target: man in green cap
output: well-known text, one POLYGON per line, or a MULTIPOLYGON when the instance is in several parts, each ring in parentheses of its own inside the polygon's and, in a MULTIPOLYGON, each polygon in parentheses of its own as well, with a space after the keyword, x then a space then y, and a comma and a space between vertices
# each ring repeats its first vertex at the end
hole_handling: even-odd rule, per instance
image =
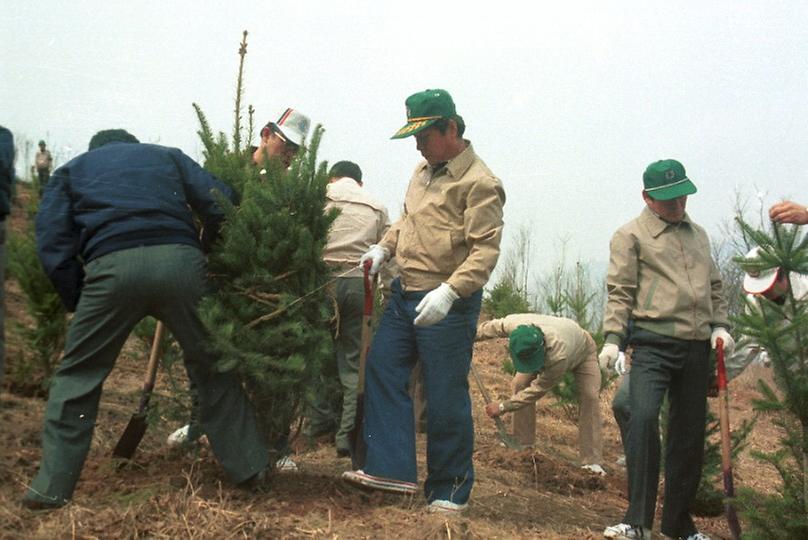
POLYGON ((573 372, 580 394, 579 452, 582 467, 599 475, 606 475, 602 467, 602 426, 599 402, 601 375, 597 360, 597 349, 592 336, 571 319, 530 313, 510 315, 482 323, 477 330, 477 340, 509 337, 509 354, 517 372, 513 380, 513 396, 506 401, 486 404, 486 414, 494 419, 504 413, 513 412, 513 428, 515 439, 524 444, 533 445, 535 440, 535 403, 561 381, 566 372, 573 372))
POLYGON ((419 152, 425 158, 416 168, 408 186, 403 214, 382 239, 362 256, 361 262, 371 260, 373 274, 392 256, 396 256, 401 275, 391 284, 391 294, 369 352, 365 376, 364 440, 368 456, 362 469, 342 474, 349 483, 381 490, 409 494, 416 492, 417 471, 412 401, 406 389, 416 359, 421 361, 427 405, 427 477, 423 488, 431 512, 457 512, 466 509, 473 483, 473 427, 468 381, 473 342, 481 303, 482 289, 496 264, 502 232, 505 194, 501 183, 474 151, 470 142, 463 138, 465 126, 448 91, 428 90, 411 95, 406 101, 407 124, 392 136, 396 139, 414 135, 419 152))
POLYGON ((620 228, 612 237, 607 282, 608 296, 604 318, 605 343, 599 357, 602 369, 611 369, 617 361, 621 342, 633 349, 629 398, 631 412, 625 448, 628 477, 629 507, 621 523, 604 529, 604 537, 623 539, 650 538, 656 503, 660 462, 659 411, 666 394, 670 405, 665 452, 665 491, 661 530, 667 536, 692 540, 707 538, 698 532, 689 513, 689 507, 696 493, 701 474, 709 367, 709 351, 721 338, 728 355, 733 348, 720 274, 711 256, 709 239, 703 229, 691 221, 685 210, 688 195, 696 193, 696 187, 686 175, 683 165, 674 159, 653 162, 644 173, 642 195, 646 205, 639 217, 620 228))

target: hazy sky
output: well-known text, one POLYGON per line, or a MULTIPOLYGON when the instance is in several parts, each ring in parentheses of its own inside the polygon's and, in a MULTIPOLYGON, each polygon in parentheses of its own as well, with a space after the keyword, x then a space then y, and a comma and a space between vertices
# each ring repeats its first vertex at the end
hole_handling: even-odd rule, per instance
POLYGON ((649 162, 665 158, 680 159, 700 191, 687 202, 690 215, 716 238, 719 224, 731 218, 736 191, 751 198, 755 207, 783 197, 808 202, 808 5, 805 1, 637 2, 312 1, 215 2, 167 1, 55 1, 3 0, 0 66, 0 123, 32 142, 44 137, 60 159, 84 150, 91 135, 103 128, 124 127, 144 141, 176 146, 200 160, 201 154, 192 102, 200 103, 214 129, 230 132, 241 30, 249 30, 245 101, 254 105, 260 126, 291 105, 327 128, 319 157, 332 161, 349 158, 362 166, 367 186, 398 217, 410 174, 420 157, 412 139, 392 141, 388 137, 405 122, 404 98, 428 87, 451 91, 476 151, 502 180, 506 189, 506 247, 519 225, 532 227, 536 271, 545 271, 557 258, 561 238, 568 238, 567 255, 600 266, 608 259, 608 242, 614 230, 641 211, 641 173, 649 162))

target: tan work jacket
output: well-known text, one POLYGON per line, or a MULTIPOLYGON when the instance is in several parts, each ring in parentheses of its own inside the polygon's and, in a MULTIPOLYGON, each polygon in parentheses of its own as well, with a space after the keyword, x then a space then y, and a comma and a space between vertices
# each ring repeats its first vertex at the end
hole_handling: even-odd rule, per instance
POLYGON ((462 297, 467 297, 483 287, 488 280, 498 258, 503 225, 504 190, 501 183, 474 151, 467 141, 467 149, 434 172, 425 160, 415 170, 407 190, 403 215, 390 229, 380 244, 396 257, 401 270, 401 282, 406 290, 432 290, 445 281, 462 297))
POLYGON ((344 277, 362 277, 362 271, 358 266, 360 257, 369 249, 370 245, 380 242, 390 225, 386 208, 372 197, 352 178, 345 177, 330 183, 327 187, 325 211, 335 208, 341 212, 332 224, 323 256, 326 263, 334 268, 347 270, 352 267, 356 269, 344 277))
POLYGON ((709 240, 704 230, 690 220, 686 213, 681 223, 672 224, 660 219, 647 206, 637 218, 622 227, 613 235, 610 246, 610 261, 607 276, 608 297, 603 324, 606 342, 617 344, 625 337, 628 320, 633 318, 635 326, 666 336, 687 340, 709 340, 712 329, 717 326, 729 327, 726 302, 722 294, 722 283, 719 271, 712 259, 709 240))
POLYGON ((52 157, 50 151, 47 150, 43 151, 38 151, 35 156, 35 165, 37 170, 41 170, 50 169, 52 165, 52 157))
POLYGON ((536 326, 544 333, 545 353, 545 361, 544 368, 528 387, 522 390, 503 403, 504 411, 517 410, 528 404, 539 400, 561 380, 566 372, 573 370, 582 363, 588 360, 596 362, 594 343, 590 335, 571 319, 538 314, 513 314, 506 317, 485 322, 478 326, 476 339, 506 338, 520 325, 536 326))

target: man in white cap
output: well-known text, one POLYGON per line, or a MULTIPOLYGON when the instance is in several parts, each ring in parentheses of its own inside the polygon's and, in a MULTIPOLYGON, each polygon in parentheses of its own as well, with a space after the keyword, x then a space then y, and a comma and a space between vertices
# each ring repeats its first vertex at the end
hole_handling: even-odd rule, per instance
MULTIPOLYGON (((295 109, 287 108, 282 112, 277 121, 270 121, 261 129, 259 145, 252 148, 252 160, 255 166, 262 167, 258 173, 263 175, 267 172, 263 167, 269 160, 280 160, 284 168, 288 168, 296 154, 301 149, 310 128, 310 119, 295 109)), ((177 446, 195 443, 203 435, 196 418, 196 403, 194 405, 190 423, 176 430, 168 436, 167 441, 168 446, 177 446)), ((277 461, 276 466, 279 470, 296 471, 298 466, 288 457, 288 433, 276 441, 275 450, 282 457, 277 461)), ((195 390, 192 385, 190 393, 195 394, 195 390)))
POLYGON ((289 167, 292 160, 302 146, 310 127, 310 122, 309 118, 295 109, 287 108, 275 122, 270 121, 261 129, 259 146, 253 148, 253 162, 257 165, 262 165, 265 159, 279 158, 285 167, 289 167))

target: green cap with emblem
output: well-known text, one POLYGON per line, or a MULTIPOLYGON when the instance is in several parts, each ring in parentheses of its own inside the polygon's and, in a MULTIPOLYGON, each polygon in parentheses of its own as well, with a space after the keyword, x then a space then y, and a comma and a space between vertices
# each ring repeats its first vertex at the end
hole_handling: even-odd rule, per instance
POLYGON ((668 200, 696 193, 697 191, 696 187, 686 175, 684 166, 678 161, 671 159, 657 161, 651 164, 647 167, 643 175, 644 190, 652 199, 659 200, 668 200))
POLYGON ((516 371, 522 373, 534 373, 538 372, 543 368, 545 359, 544 335, 540 328, 530 325, 520 325, 510 333, 509 340, 509 352, 516 371))
POLYGON ((442 118, 459 119, 452 97, 446 90, 438 89, 430 89, 414 94, 408 97, 405 102, 408 123, 396 132, 390 139, 399 139, 414 135, 433 124, 442 118))

